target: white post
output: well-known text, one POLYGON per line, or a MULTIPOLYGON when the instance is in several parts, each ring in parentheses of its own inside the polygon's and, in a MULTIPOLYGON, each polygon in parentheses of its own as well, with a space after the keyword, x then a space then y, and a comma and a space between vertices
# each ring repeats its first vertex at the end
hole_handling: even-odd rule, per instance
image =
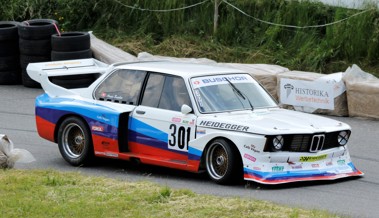
POLYGON ((213 27, 214 34, 216 34, 218 26, 219 11, 218 10, 220 3, 219 5, 219 0, 214 0, 214 29, 213 27))

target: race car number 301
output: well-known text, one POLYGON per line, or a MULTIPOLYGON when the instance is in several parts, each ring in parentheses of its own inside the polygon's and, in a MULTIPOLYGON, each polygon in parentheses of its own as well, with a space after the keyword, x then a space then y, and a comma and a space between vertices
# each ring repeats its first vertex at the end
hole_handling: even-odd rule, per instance
POLYGON ((168 144, 169 144, 168 148, 174 150, 183 151, 187 152, 188 150, 188 142, 190 141, 191 127, 178 126, 174 124, 171 124, 169 128, 171 132, 170 136, 169 134, 168 144))

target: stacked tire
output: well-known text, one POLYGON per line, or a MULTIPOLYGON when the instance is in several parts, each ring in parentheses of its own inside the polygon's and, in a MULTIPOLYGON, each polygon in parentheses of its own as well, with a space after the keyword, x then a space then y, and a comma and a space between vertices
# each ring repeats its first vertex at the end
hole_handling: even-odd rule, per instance
POLYGON ((19 60, 18 41, 18 27, 19 23, 12 21, 0 21, 0 85, 8 85, 19 84, 21 81, 21 73, 19 60))
POLYGON ((35 19, 22 22, 18 28, 19 40, 20 62, 22 72, 21 75, 22 80, 22 84, 27 87, 36 88, 40 87, 40 84, 31 79, 28 75, 26 70, 28 63, 51 61, 51 36, 57 32, 58 32, 57 21, 50 19, 35 19))
MULTIPOLYGON (((84 59, 92 57, 92 52, 90 48, 90 36, 88 32, 66 32, 59 34, 53 34, 51 37, 51 47, 52 45, 51 57, 52 61, 58 61, 78 59, 84 59)), ((56 77, 51 79, 52 82, 58 85, 62 86, 66 88, 75 88, 86 87, 90 85, 94 80, 94 75, 88 74, 83 75, 65 76, 56 77)))

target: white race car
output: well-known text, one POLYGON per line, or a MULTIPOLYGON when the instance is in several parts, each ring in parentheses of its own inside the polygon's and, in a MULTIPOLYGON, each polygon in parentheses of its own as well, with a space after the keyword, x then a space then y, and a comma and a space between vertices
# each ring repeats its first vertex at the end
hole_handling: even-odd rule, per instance
POLYGON ((69 163, 75 166, 85 164, 95 160, 94 156, 128 160, 136 160, 142 163, 162 166, 194 172, 207 171, 211 179, 220 184, 225 184, 242 179, 268 184, 278 184, 298 181, 319 180, 331 180, 346 177, 364 175, 352 163, 348 152, 347 145, 351 131, 349 126, 339 121, 313 115, 281 109, 260 84, 247 73, 233 69, 194 64, 166 62, 143 62, 108 65, 93 59, 76 60, 28 64, 27 72, 30 77, 41 84, 46 93, 36 97, 36 122, 39 135, 48 140, 57 143, 62 156, 69 163), (71 79, 84 74, 91 74, 95 78, 93 83, 80 87, 65 88, 51 82, 55 78, 62 82, 67 75, 71 79))

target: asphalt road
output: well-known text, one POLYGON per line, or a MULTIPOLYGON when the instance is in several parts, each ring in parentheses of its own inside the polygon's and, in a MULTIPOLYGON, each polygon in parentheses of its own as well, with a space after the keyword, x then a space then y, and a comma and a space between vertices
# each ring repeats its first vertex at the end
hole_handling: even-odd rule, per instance
POLYGON ((14 143, 16 148, 24 148, 31 152, 37 160, 29 164, 16 163, 16 168, 29 169, 53 169, 63 171, 79 171, 85 174, 102 176, 132 181, 148 180, 174 188, 186 188, 198 193, 225 196, 236 196, 244 198, 266 200, 280 204, 311 209, 322 209, 353 217, 379 217, 379 172, 379 149, 378 145, 379 137, 379 121, 368 120, 353 118, 334 118, 352 125, 353 131, 349 144, 350 153, 356 167, 365 173, 365 177, 326 182, 307 182, 276 186, 265 186, 250 182, 234 186, 220 186, 211 182, 205 174, 195 174, 169 169, 144 165, 136 166, 128 162, 112 160, 101 160, 96 166, 75 168, 69 165, 62 159, 56 145, 40 138, 36 131, 34 116, 34 98, 43 92, 41 89, 31 89, 20 86, 0 86, 0 134, 7 134, 14 143))

